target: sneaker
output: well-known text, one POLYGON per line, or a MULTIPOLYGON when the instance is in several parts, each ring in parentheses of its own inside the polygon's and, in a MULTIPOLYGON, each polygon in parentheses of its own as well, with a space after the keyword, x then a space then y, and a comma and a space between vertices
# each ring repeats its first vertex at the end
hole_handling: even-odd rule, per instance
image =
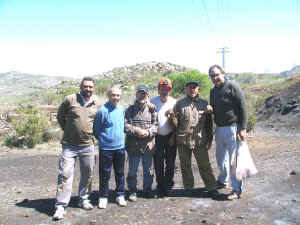
POLYGON ((55 212, 53 216, 53 220, 59 220, 63 219, 64 215, 66 214, 66 210, 65 209, 63 206, 57 206, 55 212))
POLYGON ((219 192, 217 192, 219 191, 215 189, 215 190, 208 191, 208 193, 211 198, 216 200, 220 198, 221 196, 219 192))
POLYGON ((137 194, 138 193, 134 192, 130 194, 128 198, 130 200, 128 201, 135 202, 137 201, 137 194))
POLYGON ((116 198, 116 202, 117 202, 119 206, 124 207, 128 204, 127 203, 124 197, 125 196, 119 196, 116 198))
POLYGON ((217 189, 224 189, 222 188, 226 189, 230 187, 228 185, 223 183, 219 181, 217 181, 216 185, 217 189))
POLYGON ((228 201, 229 200, 234 200, 242 198, 241 197, 241 193, 233 192, 231 193, 227 196, 228 201))
POLYGON ((105 209, 107 207, 108 199, 106 198, 99 198, 98 207, 98 208, 103 209, 105 209))
POLYGON ((81 200, 79 203, 79 207, 84 209, 87 210, 92 210, 93 209, 93 205, 91 204, 89 200, 85 199, 86 200, 81 200))

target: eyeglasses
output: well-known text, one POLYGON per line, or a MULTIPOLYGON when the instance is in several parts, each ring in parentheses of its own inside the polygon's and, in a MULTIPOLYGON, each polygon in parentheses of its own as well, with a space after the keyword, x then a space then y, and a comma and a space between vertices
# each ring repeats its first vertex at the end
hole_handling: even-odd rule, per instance
POLYGON ((220 73, 216 74, 210 74, 210 76, 209 74, 210 78, 214 78, 222 74, 220 73))
POLYGON ((83 85, 83 88, 94 88, 94 86, 87 85, 83 85))
POLYGON ((138 91, 138 93, 142 95, 145 95, 148 94, 144 91, 138 91))

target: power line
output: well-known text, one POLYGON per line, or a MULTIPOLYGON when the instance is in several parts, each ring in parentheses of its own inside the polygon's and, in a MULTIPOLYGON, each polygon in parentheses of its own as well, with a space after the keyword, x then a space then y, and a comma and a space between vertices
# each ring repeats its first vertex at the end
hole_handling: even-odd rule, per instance
POLYGON ((219 52, 218 50, 217 53, 222 53, 222 67, 224 71, 225 69, 225 54, 231 52, 227 49, 230 49, 227 47, 222 47, 224 48, 219 48, 219 52))

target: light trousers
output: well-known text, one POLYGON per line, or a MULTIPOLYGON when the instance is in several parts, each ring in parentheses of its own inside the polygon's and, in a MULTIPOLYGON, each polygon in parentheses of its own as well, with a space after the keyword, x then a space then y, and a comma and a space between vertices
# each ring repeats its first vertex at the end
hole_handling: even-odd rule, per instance
POLYGON ((63 150, 62 155, 59 161, 58 178, 58 182, 56 196, 56 206, 61 205, 65 207, 67 206, 70 200, 72 192, 72 187, 74 174, 74 170, 76 163, 78 157, 80 164, 80 180, 78 193, 80 200, 88 199, 89 195, 91 191, 93 172, 95 165, 95 158, 94 145, 84 147, 74 146, 62 145, 63 150))
POLYGON ((226 185, 229 181, 229 177, 231 180, 231 184, 234 192, 241 193, 242 191, 242 181, 236 179, 236 172, 234 166, 235 160, 236 160, 238 144, 237 143, 237 124, 232 124, 234 125, 221 127, 217 126, 216 129, 215 142, 216 140, 216 158, 218 166, 220 172, 218 180, 226 185))

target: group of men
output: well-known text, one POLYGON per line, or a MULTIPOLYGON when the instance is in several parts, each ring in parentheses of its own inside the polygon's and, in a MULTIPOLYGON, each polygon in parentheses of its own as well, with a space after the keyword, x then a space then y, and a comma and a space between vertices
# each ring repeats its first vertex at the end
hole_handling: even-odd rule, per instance
POLYGON ((178 101, 169 95, 173 87, 170 79, 162 78, 158 83, 158 96, 150 99, 150 89, 145 85, 137 85, 135 102, 126 109, 120 105, 121 87, 117 85, 112 85, 107 92, 108 100, 102 107, 94 94, 94 80, 89 77, 83 78, 80 87, 80 93, 67 96, 64 102, 60 105, 57 117, 59 124, 64 132, 62 140, 62 155, 59 161, 59 168, 54 220, 59 220, 64 217, 71 195, 74 169, 77 157, 80 163, 79 206, 90 211, 93 207, 88 198, 91 191, 91 185, 95 163, 94 136, 98 140, 99 148, 99 195, 98 208, 107 208, 109 193, 109 183, 112 167, 114 171, 116 184, 116 201, 119 206, 126 206, 124 169, 126 152, 129 160, 128 168, 127 183, 129 195, 128 200, 133 202, 137 201, 137 173, 140 161, 142 162, 143 172, 143 195, 147 198, 155 197, 152 191, 153 176, 152 167, 152 161, 154 161, 157 189, 156 196, 161 197, 169 195, 174 185, 174 174, 177 149, 179 157, 184 189, 193 190, 194 186, 194 177, 192 172, 191 157, 193 153, 197 162, 199 171, 209 195, 214 199, 220 196, 217 189, 227 187, 230 178, 233 191, 227 198, 231 200, 240 198, 242 191, 242 181, 236 179, 235 172, 233 167, 236 156, 238 139, 244 140, 246 135, 247 111, 243 93, 238 85, 226 79, 224 70, 216 64, 209 69, 209 75, 214 86, 210 94, 210 104, 199 97, 199 85, 197 81, 191 80, 186 83, 186 96, 178 101), (220 174, 217 181, 214 176, 209 159, 208 152, 212 145, 213 137, 212 114, 216 124, 216 156, 220 174))

